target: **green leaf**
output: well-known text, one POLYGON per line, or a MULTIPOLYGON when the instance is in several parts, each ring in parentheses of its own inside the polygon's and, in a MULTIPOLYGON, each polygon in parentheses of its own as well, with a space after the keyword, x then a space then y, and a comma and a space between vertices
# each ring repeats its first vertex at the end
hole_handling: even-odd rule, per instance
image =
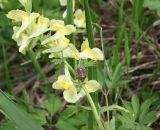
POLYGON ((142 122, 143 122, 144 118, 145 120, 146 115, 149 110, 150 104, 151 106, 151 101, 149 99, 147 100, 142 104, 140 108, 140 112, 139 121, 142 122))
POLYGON ((45 114, 42 110, 38 109, 36 109, 34 113, 32 115, 36 121, 37 121, 42 125, 46 124, 47 123, 46 119, 45 114))
POLYGON ((72 117, 68 119, 67 118, 67 122, 68 122, 74 126, 79 126, 87 124, 88 118, 87 120, 88 114, 88 112, 79 112, 79 113, 72 117))
POLYGON ((130 65, 130 55, 129 42, 127 31, 125 31, 125 61, 128 68, 130 65))
POLYGON ((129 118, 133 121, 135 121, 136 117, 133 109, 131 103, 127 101, 123 101, 123 103, 125 107, 129 112, 129 118))
POLYGON ((1 130, 18 130, 13 122, 7 121, 9 122, 7 122, 3 124, 1 124, 0 129, 1 130))
POLYGON ((100 113, 103 113, 107 111, 113 111, 114 110, 123 111, 127 113, 129 113, 129 111, 123 107, 116 105, 113 105, 109 106, 105 106, 100 108, 100 113))
POLYGON ((60 110, 61 104, 61 99, 57 96, 53 95, 49 95, 48 99, 44 102, 44 105, 49 113, 49 115, 50 113, 52 117, 56 112, 58 112, 60 110))
POLYGON ((15 124, 19 129, 20 130, 44 130, 37 122, 33 120, 31 116, 25 111, 22 109, 21 109, 6 96, 2 91, 1 89, 0 91, 0 111, 1 109, 14 124, 15 122, 15 124))
POLYGON ((145 0, 143 5, 144 7, 148 7, 149 9, 156 10, 160 10, 160 0, 145 0))
POLYGON ((123 123, 121 124, 125 124, 125 128, 126 128, 130 129, 134 127, 134 122, 131 120, 130 120, 129 116, 123 116, 125 115, 121 116, 123 115, 117 115, 117 118, 123 123))
POLYGON ((117 129, 120 130, 129 130, 123 126, 121 126, 117 129))
MULTIPOLYGON (((120 62, 116 67, 113 75, 113 82, 116 82, 117 82, 122 75, 122 70, 120 62)), ((115 84, 116 83, 114 83, 114 84, 115 84)))
POLYGON ((123 104, 127 110, 131 113, 133 113, 133 110, 131 106, 130 102, 127 101, 123 101, 123 104))
POLYGON ((141 121, 141 123, 146 124, 156 121, 157 117, 156 116, 156 112, 153 111, 148 113, 144 116, 146 117, 141 121))
POLYGON ((105 129, 108 130, 116 130, 115 127, 115 117, 113 117, 109 122, 105 122, 105 129))
POLYGON ((59 129, 57 130, 77 130, 74 126, 68 123, 68 122, 61 119, 59 119, 55 126, 59 129))
POLYGON ((154 130, 152 128, 142 125, 141 127, 142 129, 140 130, 154 130))
POLYGON ((133 95, 131 101, 132 106, 135 114, 137 117, 137 115, 139 111, 139 106, 140 106, 138 97, 135 95, 133 95))

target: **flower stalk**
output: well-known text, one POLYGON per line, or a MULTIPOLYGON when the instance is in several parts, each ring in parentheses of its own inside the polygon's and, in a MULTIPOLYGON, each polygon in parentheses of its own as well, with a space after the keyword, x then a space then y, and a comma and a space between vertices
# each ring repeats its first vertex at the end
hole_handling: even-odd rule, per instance
POLYGON ((100 115, 99 115, 95 105, 91 97, 86 88, 87 87, 83 87, 84 90, 86 94, 86 96, 91 106, 92 110, 93 113, 96 121, 100 129, 100 130, 104 130, 103 124, 102 124, 100 115))

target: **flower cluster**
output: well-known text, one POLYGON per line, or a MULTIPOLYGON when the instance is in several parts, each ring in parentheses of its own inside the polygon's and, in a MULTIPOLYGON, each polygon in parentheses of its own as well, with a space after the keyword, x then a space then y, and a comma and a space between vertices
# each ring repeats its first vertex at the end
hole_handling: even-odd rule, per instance
POLYGON ((74 83, 70 74, 67 66, 65 66, 65 73, 64 75, 60 75, 58 78, 58 80, 54 83, 53 84, 53 88, 56 89, 64 90, 63 95, 66 101, 71 103, 75 103, 78 100, 84 96, 85 96, 85 93, 84 88, 90 93, 97 91, 99 88, 100 90, 100 84, 95 80, 89 80, 88 82, 87 78, 83 83, 78 82, 80 83, 74 83), (79 85, 76 85, 77 84, 79 85))
MULTIPOLYGON (((90 48, 89 45, 88 39, 84 39, 86 40, 81 44, 81 51, 78 50, 75 45, 73 45, 67 37, 69 35, 75 32, 76 31, 76 27, 72 25, 65 25, 64 21, 62 20, 56 20, 54 19, 50 20, 47 18, 39 14, 40 13, 31 12, 31 5, 30 0, 19 0, 25 8, 26 12, 18 9, 10 11, 7 15, 7 17, 11 19, 15 22, 17 23, 17 25, 13 27, 14 34, 13 34, 12 38, 16 41, 18 46, 19 46, 19 51, 23 54, 27 54, 25 53, 29 50, 27 49, 34 48, 40 41, 40 46, 44 47, 43 53, 49 53, 49 58, 59 58, 57 59, 73 58, 77 60, 81 60, 88 59, 97 61, 98 60, 103 60, 104 58, 102 51, 98 48, 90 48)), ((66 101, 72 103, 74 103, 85 95, 84 87, 89 93, 97 91, 100 87, 100 85, 97 81, 93 80, 89 80, 85 77, 83 77, 83 81, 77 80, 73 80, 70 74, 67 66, 65 64, 65 74, 58 77, 58 80, 54 83, 53 84, 53 88, 56 89, 60 89, 64 90, 63 94, 66 101)), ((75 24, 78 28, 85 27, 85 19, 84 12, 79 9, 75 11, 75 17, 74 22, 75 24)), ((60 0, 61 4, 61 5, 65 6, 67 4, 65 0, 60 0)))
POLYGON ((48 31, 51 31, 55 33, 55 34, 50 37, 46 39, 43 40, 41 44, 43 45, 47 45, 49 49, 43 52, 54 52, 54 50, 59 51, 60 51, 64 48, 69 44, 69 41, 65 36, 70 34, 76 31, 75 27, 72 25, 64 25, 64 21, 58 20, 53 20, 55 19, 49 20, 49 19, 44 17, 37 13, 30 13, 20 10, 16 9, 18 10, 13 10, 8 13, 7 16, 9 18, 15 21, 16 22, 20 22, 21 24, 21 26, 17 26, 13 27, 14 32, 13 37, 13 38, 17 43, 19 47, 19 52, 23 53, 21 54, 26 54, 26 52, 29 47, 33 48, 35 45, 35 44, 39 38, 39 36, 43 34, 48 31))

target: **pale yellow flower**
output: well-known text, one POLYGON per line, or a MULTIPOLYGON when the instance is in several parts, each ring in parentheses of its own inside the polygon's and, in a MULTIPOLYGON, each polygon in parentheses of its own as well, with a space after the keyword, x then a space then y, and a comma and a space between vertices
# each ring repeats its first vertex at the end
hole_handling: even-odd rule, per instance
POLYGON ((49 19, 42 16, 39 16, 38 21, 37 23, 33 22, 35 23, 31 24, 32 25, 28 27, 30 31, 31 34, 30 34, 29 38, 31 38, 39 36, 49 30, 48 26, 49 28, 49 19))
MULTIPOLYGON (((89 80, 88 82, 87 78, 84 82, 84 86, 81 88, 84 88, 85 86, 85 88, 88 92, 89 93, 93 93, 100 89, 101 88, 99 83, 95 80, 89 80)), ((86 94, 84 90, 85 89, 81 89, 79 93, 78 94, 78 98, 81 98, 85 96, 86 94)))
POLYGON ((20 30, 16 30, 18 31, 14 33, 16 33, 15 37, 18 38, 23 31, 31 24, 36 21, 36 20, 39 16, 39 14, 37 13, 28 13, 24 11, 20 10, 16 9, 18 10, 13 10, 8 13, 7 16, 9 18, 17 22, 22 22, 22 24, 20 28, 18 29, 20 30))
POLYGON ((92 93, 98 90, 99 88, 100 90, 100 85, 97 81, 93 80, 85 80, 83 85, 82 85, 78 90, 75 86, 72 80, 67 66, 65 66, 65 75, 63 75, 59 76, 57 81, 54 83, 53 84, 53 88, 56 89, 64 90, 63 94, 64 98, 67 102, 73 103, 77 102, 80 98, 84 97, 86 94, 84 90, 84 87, 88 93, 92 93), (77 92, 79 89, 79 93, 77 92))
MULTIPOLYGON (((64 50, 66 47, 67 49, 67 47, 69 44, 69 39, 68 39, 64 36, 60 36, 59 38, 58 36, 56 37, 55 38, 53 41, 46 44, 41 44, 44 45, 48 48, 42 52, 44 53, 57 53, 64 50)), ((54 36, 56 36, 55 34, 54 36)))
POLYGON ((13 34, 12 38, 16 41, 18 46, 19 46, 19 52, 23 53, 21 54, 26 54, 26 52, 31 41, 32 40, 28 38, 30 37, 24 33, 21 33, 20 37, 16 38, 16 33, 19 29, 19 27, 15 27, 17 26, 13 27, 14 34, 13 34))
POLYGON ((89 43, 87 38, 82 44, 81 47, 81 53, 78 55, 80 55, 80 59, 85 59, 100 60, 104 60, 104 56, 102 52, 99 48, 95 48, 91 49, 89 46, 89 43))
POLYGON ((62 52, 54 53, 56 52, 52 53, 49 55, 49 58, 62 58, 62 54, 63 56, 62 52))
POLYGON ((69 44, 67 48, 63 50, 63 57, 69 58, 73 58, 77 60, 79 60, 79 52, 73 44, 69 44))
POLYGON ((45 53, 49 53, 58 52, 64 50, 69 44, 69 39, 68 39, 64 36, 69 35, 74 32, 76 31, 74 30, 76 30, 74 26, 70 25, 66 25, 65 26, 64 21, 60 20, 51 20, 49 30, 54 31, 55 33, 55 34, 48 38, 44 40, 41 44, 50 47, 43 52, 45 53))
POLYGON ((104 58, 104 56, 102 52, 99 48, 95 48, 91 49, 89 46, 88 40, 87 39, 82 43, 81 48, 81 52, 79 52, 73 44, 69 44, 69 40, 68 43, 67 45, 66 43, 66 47, 63 43, 64 42, 59 43, 61 42, 57 43, 59 45, 58 48, 56 47, 48 49, 53 51, 48 51, 47 49, 47 52, 53 53, 57 52, 56 53, 59 51, 62 51, 61 54, 56 55, 52 54, 48 57, 52 58, 55 57, 53 58, 58 58, 62 57, 67 58, 73 58, 77 60, 84 59, 100 60, 103 60, 104 58))
POLYGON ((17 43, 17 44, 19 47, 19 52, 23 53, 21 54, 26 54, 26 50, 27 51, 29 47, 33 47, 35 43, 32 41, 34 41, 33 38, 35 38, 39 36, 45 32, 48 31, 49 23, 49 19, 39 15, 38 13, 29 13, 19 10, 11 10, 7 15, 8 18, 12 19, 17 22, 22 22, 22 25, 19 27, 13 27, 14 33, 12 37, 17 43))
POLYGON ((74 19, 74 24, 77 26, 75 27, 81 28, 85 28, 86 26, 85 13, 85 12, 80 9, 77 9, 75 13, 74 14, 75 18, 74 19))
POLYGON ((59 89, 64 90, 63 94, 64 98, 67 102, 74 103, 78 100, 77 94, 77 90, 74 85, 71 78, 69 71, 67 66, 65 66, 65 75, 63 75, 59 76, 57 81, 54 83, 53 84, 53 88, 55 89, 59 89))
POLYGON ((52 31, 56 31, 56 33, 59 33, 65 35, 69 35, 77 30, 76 29, 73 25, 66 25, 65 26, 64 21, 60 20, 51 20, 50 24, 50 28, 52 31))
POLYGON ((79 53, 75 46, 72 44, 68 44, 68 45, 65 49, 60 52, 54 52, 49 55, 49 58, 63 58, 61 57, 66 58, 73 58, 77 60, 79 60, 79 53))

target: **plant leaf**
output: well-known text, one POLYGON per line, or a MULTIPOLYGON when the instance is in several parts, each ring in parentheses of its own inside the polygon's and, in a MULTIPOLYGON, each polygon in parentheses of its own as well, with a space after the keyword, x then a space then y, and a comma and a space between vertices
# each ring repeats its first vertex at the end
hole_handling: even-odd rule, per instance
POLYGON ((139 106, 140 106, 138 97, 135 95, 133 95, 131 101, 132 106, 135 114, 137 117, 137 115, 139 111, 139 106))
POLYGON ((0 110, 2 110, 8 117, 20 130, 44 130, 37 122, 33 120, 31 116, 25 111, 22 109, 21 109, 8 98, 2 91, 1 89, 0 92, 0 110))

